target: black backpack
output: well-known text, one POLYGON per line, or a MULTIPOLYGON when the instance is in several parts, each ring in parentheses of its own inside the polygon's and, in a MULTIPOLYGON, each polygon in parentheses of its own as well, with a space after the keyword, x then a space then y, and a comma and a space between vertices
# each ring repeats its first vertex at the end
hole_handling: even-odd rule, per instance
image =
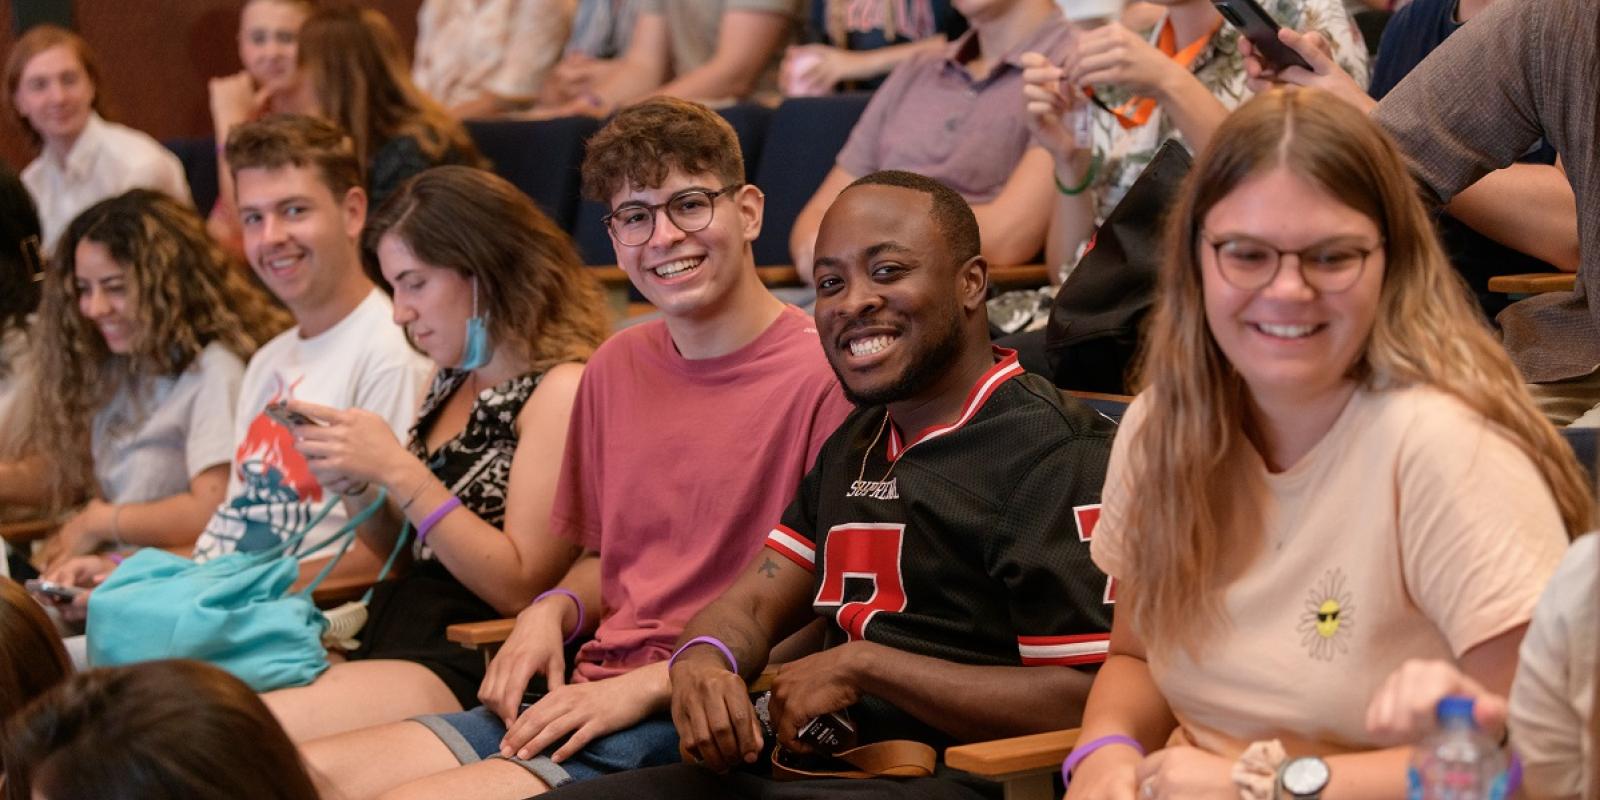
POLYGON ((1193 160, 1184 146, 1171 138, 1162 144, 1144 171, 1094 234, 1090 247, 1056 295, 1047 325, 1045 349, 1056 385, 1066 389, 1127 395, 1127 370, 1137 351, 1140 329, 1153 303, 1157 275, 1162 260, 1165 217, 1193 160))

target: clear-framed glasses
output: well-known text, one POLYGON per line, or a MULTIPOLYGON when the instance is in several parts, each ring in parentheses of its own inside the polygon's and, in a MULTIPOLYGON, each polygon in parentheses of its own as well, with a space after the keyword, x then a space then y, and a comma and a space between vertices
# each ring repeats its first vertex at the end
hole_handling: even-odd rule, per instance
POLYGON ((1383 246, 1384 240, 1380 237, 1376 244, 1366 247, 1347 241, 1324 242, 1298 251, 1282 250, 1259 240, 1246 237, 1212 239, 1202 230, 1201 237, 1213 250, 1220 275, 1227 283, 1240 290, 1255 291, 1270 285, 1277 277, 1285 256, 1296 256, 1301 277, 1304 283, 1320 293, 1334 294, 1349 290, 1358 280, 1368 257, 1383 246))
POLYGON ((655 204, 632 203, 622 205, 602 218, 615 241, 625 246, 637 246, 645 244, 653 235, 659 210, 664 209, 672 224, 685 233, 697 232, 709 226, 713 218, 715 201, 718 197, 735 191, 746 184, 735 183, 718 190, 688 189, 674 194, 663 203, 655 204))

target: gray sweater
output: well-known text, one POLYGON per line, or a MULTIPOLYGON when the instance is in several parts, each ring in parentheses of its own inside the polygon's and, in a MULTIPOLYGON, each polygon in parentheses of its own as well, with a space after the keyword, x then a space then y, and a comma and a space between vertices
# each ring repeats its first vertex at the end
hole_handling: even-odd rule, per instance
POLYGON ((1490 171, 1509 165, 1542 137, 1551 142, 1561 157, 1576 196, 1581 260, 1575 292, 1540 295, 1515 303, 1499 315, 1505 346, 1528 382, 1542 383, 1578 377, 1600 369, 1600 229, 1600 128, 1600 0, 1510 0, 1496 3, 1443 43, 1382 100, 1373 117, 1395 138, 1428 198, 1442 204, 1490 171))

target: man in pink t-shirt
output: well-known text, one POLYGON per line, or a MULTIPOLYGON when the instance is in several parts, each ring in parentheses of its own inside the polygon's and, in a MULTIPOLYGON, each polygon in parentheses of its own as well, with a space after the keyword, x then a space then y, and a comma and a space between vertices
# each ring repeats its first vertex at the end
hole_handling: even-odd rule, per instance
POLYGON ((812 318, 772 296, 755 272, 751 244, 761 230, 764 196, 744 179, 743 159, 733 130, 715 113, 688 101, 660 97, 623 110, 590 141, 583 171, 584 193, 612 207, 606 219, 620 266, 639 290, 662 311, 662 319, 619 332, 596 351, 585 371, 574 406, 552 514, 552 531, 583 551, 561 582, 518 615, 516 627, 492 664, 479 695, 487 705, 458 714, 419 718, 403 748, 389 747, 346 792, 374 795, 404 785, 404 795, 518 799, 571 781, 678 760, 677 737, 667 712, 670 694, 666 659, 687 621, 726 589, 763 544, 829 435, 852 409, 826 361, 812 318), (593 633, 577 653, 572 682, 565 682, 563 642, 593 633), (543 675, 550 690, 530 706, 522 702, 531 679, 543 675))

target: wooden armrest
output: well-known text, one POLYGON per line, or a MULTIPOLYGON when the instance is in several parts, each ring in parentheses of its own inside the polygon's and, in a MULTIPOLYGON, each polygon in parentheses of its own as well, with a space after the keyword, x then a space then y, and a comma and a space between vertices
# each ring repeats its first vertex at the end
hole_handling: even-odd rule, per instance
POLYGON ((1049 272, 1047 267, 1042 264, 990 267, 988 274, 990 285, 998 290, 1026 289, 1043 286, 1049 283, 1049 272))
POLYGON ((1134 400, 1134 396, 1115 394, 1069 390, 1063 390, 1065 394, 1086 401, 1095 401, 1113 403, 1130 404, 1134 400))
POLYGON ((1572 273, 1536 273, 1495 276, 1490 278, 1487 285, 1491 292, 1509 294, 1534 294, 1571 291, 1575 288, 1576 275, 1572 273))
POLYGON ((1021 773, 1057 769, 1075 745, 1080 733, 1079 729, 1069 729, 1045 733, 952 747, 945 750, 945 761, 948 766, 988 778, 999 778, 1021 773))
POLYGON ((449 641, 457 643, 468 649, 480 649, 486 646, 498 645, 508 638, 515 624, 515 618, 505 618, 485 622, 453 624, 447 627, 446 636, 449 641))
POLYGON ((15 545, 21 545, 45 538, 54 532, 59 526, 58 521, 47 519, 32 519, 0 523, 0 538, 6 542, 15 545))
POLYGON ((374 583, 372 575, 341 577, 331 574, 312 594, 313 603, 322 609, 359 599, 374 583))

